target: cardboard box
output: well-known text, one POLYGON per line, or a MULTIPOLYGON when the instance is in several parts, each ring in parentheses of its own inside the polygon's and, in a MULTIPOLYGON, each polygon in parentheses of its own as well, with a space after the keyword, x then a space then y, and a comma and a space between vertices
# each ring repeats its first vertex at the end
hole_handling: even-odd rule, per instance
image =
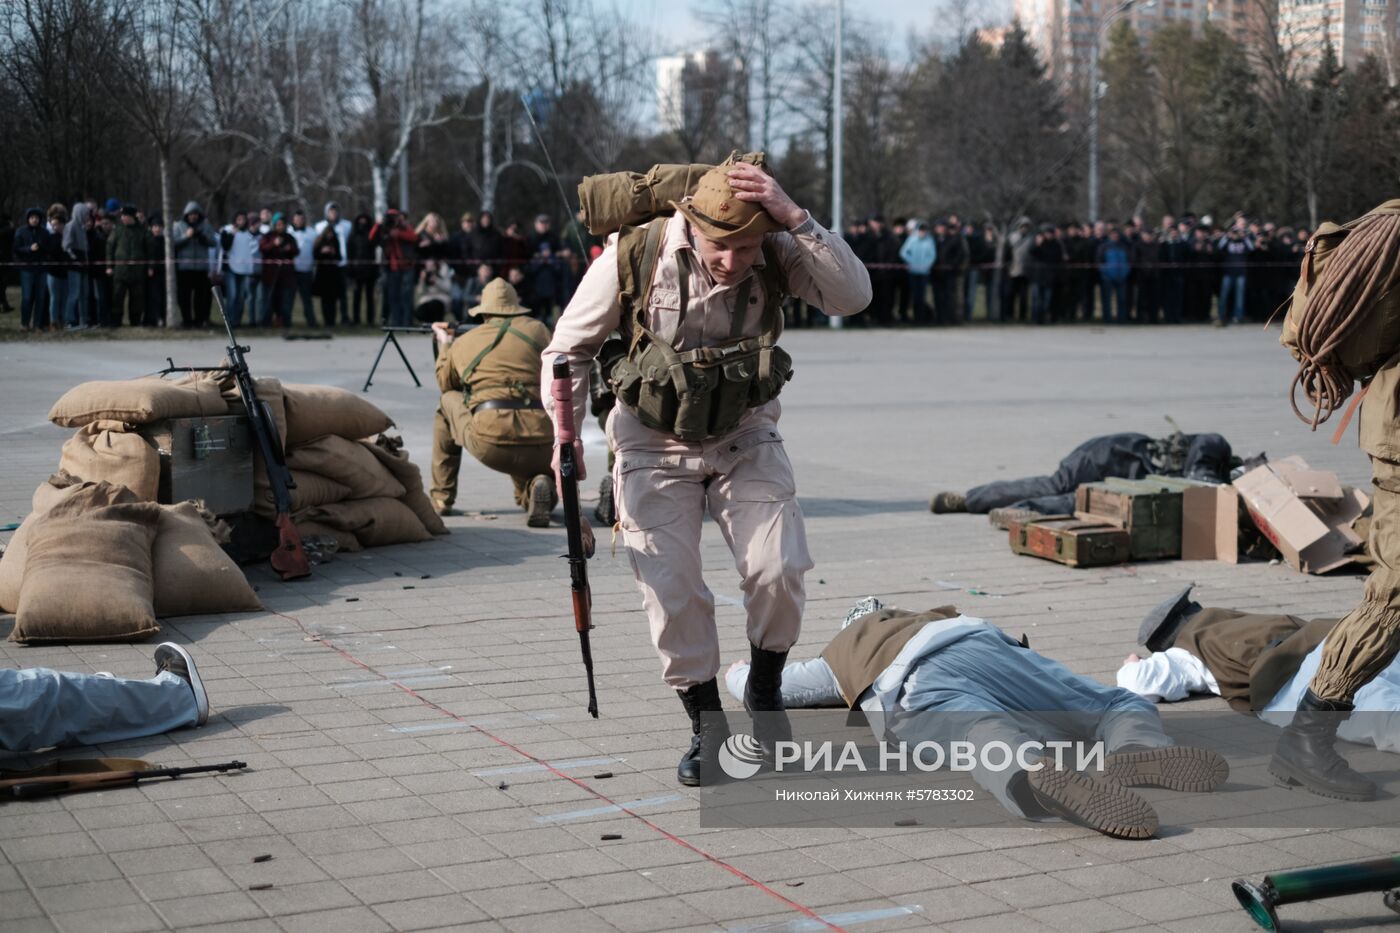
POLYGON ((1260 530, 1296 570, 1312 574, 1324 573, 1351 563, 1353 554, 1363 549, 1364 541, 1351 527, 1369 503, 1368 496, 1354 488, 1342 489, 1334 474, 1319 474, 1298 457, 1290 457, 1258 467, 1235 480, 1234 485, 1244 500, 1250 515, 1260 530))
POLYGON ((1160 483, 1164 488, 1182 491, 1182 527, 1181 560, 1215 560, 1233 564, 1238 563, 1239 539, 1239 496, 1234 487, 1178 477, 1171 477, 1151 474, 1145 480, 1160 483))

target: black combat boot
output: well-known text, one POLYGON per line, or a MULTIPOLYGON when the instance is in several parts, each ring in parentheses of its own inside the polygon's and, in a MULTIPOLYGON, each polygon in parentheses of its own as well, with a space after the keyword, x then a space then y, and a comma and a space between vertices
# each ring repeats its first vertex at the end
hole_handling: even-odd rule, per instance
POLYGON ((1271 774, 1288 784, 1297 784, 1318 795, 1346 800, 1363 801, 1375 799, 1377 792, 1376 785, 1350 767, 1346 761, 1334 748, 1338 727, 1344 718, 1337 714, 1353 711, 1353 704, 1321 699, 1309 689, 1304 693, 1292 722, 1285 729, 1276 746, 1269 768, 1271 774))
POLYGON ((956 492, 946 491, 935 494, 930 501, 930 511, 936 514, 958 513, 967 511, 964 495, 956 492))
POLYGON ((684 754, 678 766, 677 777, 680 784, 687 786, 701 786, 703 777, 717 773, 719 750, 730 735, 723 712, 716 678, 677 692, 692 722, 692 737, 689 750, 684 754))
POLYGON ((787 653, 765 650, 751 645, 751 664, 744 694, 744 707, 748 712, 763 714, 753 717, 754 737, 762 746, 765 756, 771 759, 775 752, 775 742, 792 740, 791 726, 785 713, 781 693, 782 675, 787 653))

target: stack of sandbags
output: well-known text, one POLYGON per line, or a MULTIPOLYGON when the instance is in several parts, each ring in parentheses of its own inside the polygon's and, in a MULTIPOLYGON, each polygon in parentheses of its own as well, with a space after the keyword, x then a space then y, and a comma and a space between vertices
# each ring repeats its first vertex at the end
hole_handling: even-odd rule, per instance
POLYGON ((221 548, 219 538, 228 529, 194 501, 166 506, 140 501, 130 489, 104 482, 83 482, 61 472, 35 490, 32 511, 14 535, 0 560, 0 610, 18 614, 11 640, 22 642, 106 641, 144 638, 159 631, 156 617, 255 610, 262 607, 242 572, 221 548))
MULTIPOLYGON (((420 472, 401 450, 401 441, 381 434, 394 424, 382 410, 353 392, 330 386, 285 383, 263 386, 276 380, 258 380, 258 397, 267 399, 284 432, 286 463, 296 485, 291 491, 293 519, 303 537, 318 535, 336 539, 340 551, 357 551, 367 547, 423 541, 448 532, 424 491, 420 472)), ((260 462, 255 472, 255 512, 271 518, 276 511, 266 473, 260 462)))
POLYGON ((60 426, 79 429, 61 450, 60 469, 83 481, 106 482, 128 488, 139 500, 156 500, 160 474, 159 454, 153 446, 133 429, 139 426, 169 418, 217 415, 227 411, 219 373, 192 373, 170 379, 147 377, 129 380, 85 382, 71 389, 56 402, 49 413, 49 420, 60 426))

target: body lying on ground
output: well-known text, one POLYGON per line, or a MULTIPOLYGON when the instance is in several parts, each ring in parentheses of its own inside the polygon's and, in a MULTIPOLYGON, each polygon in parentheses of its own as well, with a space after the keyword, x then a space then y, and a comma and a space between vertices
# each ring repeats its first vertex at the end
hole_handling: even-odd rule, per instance
POLYGON ((26 752, 68 745, 100 745, 161 734, 178 728, 204 725, 209 715, 208 697, 192 658, 183 647, 168 642, 158 645, 155 652, 156 674, 150 679, 121 679, 108 674, 65 673, 44 668, 0 669, 0 752, 26 752))
POLYGON ((1062 460, 1054 474, 1011 480, 1004 480, 973 487, 964 494, 945 491, 934 496, 930 509, 937 513, 965 511, 982 515, 998 508, 1024 509, 1042 514, 1073 514, 1075 493, 1079 485, 1111 478, 1139 479, 1150 474, 1177 476, 1214 483, 1228 483, 1233 453, 1227 440, 1218 434, 1178 434, 1158 440, 1136 432, 1095 437, 1079 445, 1062 460))
MULTIPOLYGON (((1322 659, 1329 634, 1339 621, 1336 617, 1307 620, 1284 614, 1252 614, 1229 609, 1192 607, 1169 646, 1144 658, 1131 653, 1117 672, 1118 686, 1152 701, 1177 702, 1197 693, 1221 696, 1238 712, 1255 713, 1273 725, 1288 726, 1322 659)), ((1355 694, 1355 709, 1365 714, 1351 716, 1338 729, 1338 738, 1391 751, 1400 751, 1400 662, 1393 662, 1355 694)))
MULTIPOLYGON (((972 777, 1012 814, 1029 819, 1063 817, 1111 835, 1142 839, 1156 830, 1156 816, 1147 802, 1122 786, 1148 783, 1142 764, 1171 758, 1194 763, 1180 769, 1180 790, 1213 790, 1229 771, 1223 759, 1209 751, 1173 746, 1152 704, 1129 691, 1100 684, 1022 645, 988 622, 961 614, 952 606, 920 613, 880 608, 849 621, 817 658, 785 666, 781 691, 786 708, 843 706, 864 711, 879 739, 909 742, 1005 742, 1013 748, 1028 741, 1102 740, 1108 753, 1104 772, 1056 770, 1047 757, 1040 770, 975 768, 972 777), (1118 823, 1102 815, 1113 809, 1121 816, 1118 823), (1070 721, 1079 726, 1077 735, 1063 731, 1070 721)), ((749 668, 737 661, 725 675, 728 691, 742 699, 749 668)))

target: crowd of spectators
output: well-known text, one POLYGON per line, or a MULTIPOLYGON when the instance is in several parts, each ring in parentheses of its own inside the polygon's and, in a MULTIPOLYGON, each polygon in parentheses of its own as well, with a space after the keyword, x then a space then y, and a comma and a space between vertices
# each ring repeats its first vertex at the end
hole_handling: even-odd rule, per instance
MULTIPOLYGON (((848 225, 845 236, 872 274, 873 300, 866 314, 847 320, 847 326, 950 326, 978 320, 1040 324, 1083 321, 1151 324, 1213 321, 1220 325, 1267 318, 1290 294, 1309 231, 1236 217, 1218 226, 1208 217, 1163 217, 1155 227, 1141 221, 1049 224, 1022 218, 1006 236, 950 215, 931 221, 874 217, 848 225)), ((180 327, 208 327, 216 289, 234 326, 291 327, 298 304, 306 326, 409 325, 464 318, 492 277, 506 277, 535 316, 549 324, 568 302, 589 261, 601 252, 602 240, 588 233, 581 212, 558 232, 550 215, 538 215, 527 232, 514 221, 499 229, 491 212, 463 214, 454 230, 432 211, 415 223, 399 209, 347 218, 333 201, 314 220, 304 211, 238 210, 219 228, 191 200, 171 229, 180 327)), ((5 285, 19 284, 22 330, 164 325, 166 297, 163 218, 111 199, 30 209, 16 229, 0 220, 0 265, 5 285)), ((791 301, 786 311, 789 327, 826 323, 820 311, 791 301)), ((7 288, 0 287, 0 311, 12 310, 7 288)))
MULTIPOLYGON (((548 215, 538 215, 527 233, 514 221, 500 231, 490 211, 462 215, 454 232, 437 213, 427 213, 417 224, 393 207, 376 220, 364 212, 350 220, 333 201, 313 221, 305 211, 237 210, 221 228, 211 222, 198 202, 190 201, 171 229, 179 326, 187 329, 209 327, 216 292, 234 326, 290 328, 299 305, 306 326, 366 325, 408 326, 451 318, 462 321, 493 277, 507 277, 534 315, 549 323, 568 301, 588 262, 603 246, 576 217, 559 233, 548 215)), ((103 206, 91 201, 29 209, 17 227, 0 219, 0 312, 14 310, 8 287, 19 285, 20 329, 33 332, 164 325, 166 301, 164 218, 111 198, 103 206)))
MULTIPOLYGON (((1155 227, 1136 218, 1126 222, 1037 224, 1023 217, 1000 242, 994 227, 966 223, 953 214, 932 221, 898 218, 888 225, 878 216, 848 225, 845 237, 872 272, 873 300, 867 314, 848 323, 868 325, 952 326, 976 320, 1028 322, 1036 325, 1081 321, 1152 324, 1214 321, 1218 326, 1268 318, 1292 293, 1309 231, 1250 219, 1239 213, 1222 225, 1206 217, 1164 215, 1155 227)), ((821 316, 804 309, 796 323, 821 323, 821 316)))

